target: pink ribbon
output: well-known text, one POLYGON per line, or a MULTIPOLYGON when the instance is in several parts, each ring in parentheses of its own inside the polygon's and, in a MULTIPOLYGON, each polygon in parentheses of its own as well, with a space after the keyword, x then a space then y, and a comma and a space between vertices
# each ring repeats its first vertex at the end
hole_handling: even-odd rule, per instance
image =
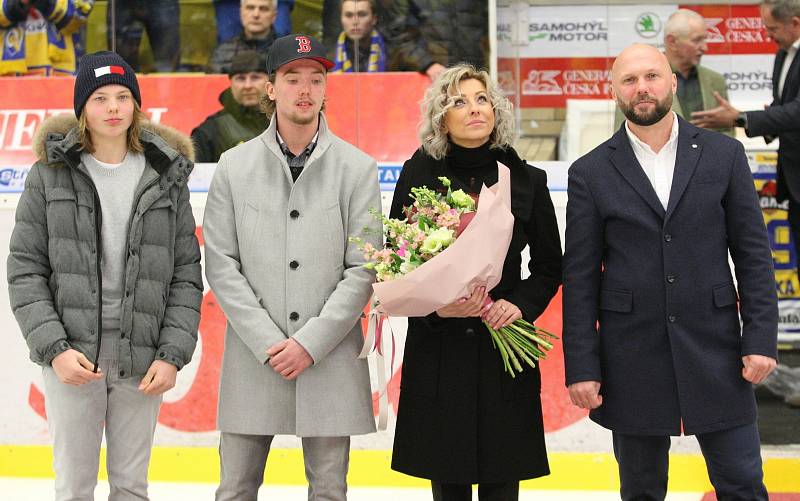
POLYGON ((388 387, 393 371, 395 356, 395 339, 388 316, 378 311, 374 303, 370 311, 366 338, 358 358, 363 359, 368 357, 371 353, 375 353, 375 361, 379 394, 379 411, 377 427, 379 431, 386 431, 388 424, 388 387), (389 377, 387 378, 385 354, 385 339, 383 329, 384 319, 388 327, 391 340, 391 352, 389 377))

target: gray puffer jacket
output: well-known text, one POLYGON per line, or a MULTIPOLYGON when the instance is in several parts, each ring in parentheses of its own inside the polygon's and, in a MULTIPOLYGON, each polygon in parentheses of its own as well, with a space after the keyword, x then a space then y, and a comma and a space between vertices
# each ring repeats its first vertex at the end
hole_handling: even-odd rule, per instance
MULTIPOLYGON (((80 351, 96 364, 100 350, 102 326, 102 281, 100 261, 101 210, 95 187, 86 168, 81 162, 75 116, 57 116, 46 119, 37 133, 34 144, 38 160, 30 170, 16 212, 16 222, 11 238, 7 269, 11 306, 30 350, 31 360, 42 365, 48 365, 56 355, 70 348, 80 351)), ((203 288, 199 249, 186 181, 193 167, 193 150, 189 138, 170 128, 147 123, 139 137, 145 149, 146 167, 135 193, 134 208, 129 221, 124 295, 121 308, 119 358, 119 376, 125 378, 144 375, 155 358, 169 362, 180 369, 191 359, 196 343, 203 288)))

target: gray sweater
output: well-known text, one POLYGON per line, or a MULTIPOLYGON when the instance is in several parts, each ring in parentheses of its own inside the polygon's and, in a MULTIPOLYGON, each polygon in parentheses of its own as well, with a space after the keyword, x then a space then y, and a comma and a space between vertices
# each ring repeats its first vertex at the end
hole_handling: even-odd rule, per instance
POLYGON ((127 235, 135 191, 145 167, 145 157, 142 153, 129 152, 121 164, 110 164, 101 162, 89 153, 82 153, 81 160, 86 167, 96 187, 100 201, 103 216, 101 226, 101 251, 103 327, 104 332, 119 330, 122 293, 124 286, 124 274, 126 258, 127 235))

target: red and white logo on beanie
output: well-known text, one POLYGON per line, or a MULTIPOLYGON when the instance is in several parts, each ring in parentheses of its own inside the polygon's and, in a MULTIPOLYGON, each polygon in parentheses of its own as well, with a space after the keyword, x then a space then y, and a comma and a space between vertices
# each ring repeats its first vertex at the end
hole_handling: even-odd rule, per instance
POLYGON ((105 75, 111 74, 115 74, 124 75, 125 73, 123 66, 109 65, 110 66, 105 66, 97 68, 94 71, 96 79, 105 75))

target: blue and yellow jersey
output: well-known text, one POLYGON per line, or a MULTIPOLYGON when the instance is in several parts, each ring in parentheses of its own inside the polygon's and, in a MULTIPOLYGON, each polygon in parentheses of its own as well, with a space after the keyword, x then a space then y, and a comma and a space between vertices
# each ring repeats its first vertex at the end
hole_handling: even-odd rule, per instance
POLYGON ((79 44, 79 28, 84 25, 93 7, 94 0, 49 0, 41 10, 32 7, 28 9, 24 20, 19 20, 18 2, 14 0, 0 0, 0 37, 2 48, 0 55, 0 75, 30 75, 75 74, 77 57, 76 48, 79 44))

